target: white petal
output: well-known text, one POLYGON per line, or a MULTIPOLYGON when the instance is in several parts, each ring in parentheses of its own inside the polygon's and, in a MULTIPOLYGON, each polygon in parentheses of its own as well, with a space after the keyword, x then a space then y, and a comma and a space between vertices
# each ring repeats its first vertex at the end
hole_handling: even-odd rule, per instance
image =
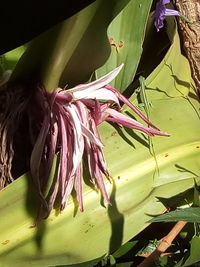
POLYGON ((84 90, 88 90, 87 93, 89 94, 94 91, 103 87, 111 82, 118 74, 121 70, 124 64, 121 64, 121 65, 110 72, 104 76, 90 83, 86 84, 81 84, 75 87, 68 90, 66 91, 73 94, 75 98, 76 96, 75 92, 76 92, 84 90))
POLYGON ((99 89, 94 91, 90 91, 89 93, 89 89, 87 90, 82 91, 78 91, 74 93, 74 97, 78 99, 84 98, 85 99, 92 99, 112 101, 116 102, 118 105, 119 103, 117 96, 111 91, 105 88, 101 88, 99 89))
POLYGON ((74 170, 75 172, 80 163, 81 162, 84 148, 84 142, 83 138, 82 129, 81 125, 80 120, 76 112, 76 110, 77 110, 75 105, 68 105, 66 108, 70 114, 72 119, 71 123, 73 124, 74 140, 74 145, 73 162, 74 170))
POLYGON ((82 132, 84 136, 88 138, 90 142, 92 142, 101 147, 103 147, 103 145, 99 138, 98 138, 87 128, 82 124, 81 123, 82 128, 82 132))

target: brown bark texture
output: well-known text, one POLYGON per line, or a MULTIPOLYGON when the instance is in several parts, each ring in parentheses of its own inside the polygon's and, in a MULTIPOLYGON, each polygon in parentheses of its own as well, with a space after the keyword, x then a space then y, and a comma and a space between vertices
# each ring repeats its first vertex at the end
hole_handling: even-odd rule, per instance
POLYGON ((190 22, 185 21, 185 20, 180 17, 178 20, 181 36, 182 34, 183 48, 188 59, 190 63, 192 74, 193 79, 195 83, 199 96, 200 94, 200 0, 175 0, 175 3, 177 8, 180 12, 183 15, 188 18, 190 22))

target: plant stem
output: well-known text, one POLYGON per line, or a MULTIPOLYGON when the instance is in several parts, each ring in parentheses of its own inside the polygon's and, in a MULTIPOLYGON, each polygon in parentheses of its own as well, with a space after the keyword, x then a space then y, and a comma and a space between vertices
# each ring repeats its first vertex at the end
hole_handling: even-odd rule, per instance
POLYGON ((161 241, 159 245, 144 261, 137 266, 140 267, 149 267, 154 265, 156 261, 157 263, 162 253, 163 253, 170 247, 173 241, 176 237, 181 231, 187 223, 186 221, 178 221, 172 229, 168 234, 168 235, 164 237, 161 241))

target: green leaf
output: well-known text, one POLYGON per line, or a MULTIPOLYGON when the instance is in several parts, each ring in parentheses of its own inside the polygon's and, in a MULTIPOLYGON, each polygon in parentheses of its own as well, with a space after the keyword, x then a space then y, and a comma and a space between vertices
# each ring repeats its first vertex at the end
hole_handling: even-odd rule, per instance
POLYGON ((120 263, 116 264, 116 267, 131 267, 133 263, 134 262, 123 262, 125 263, 120 263))
POLYGON ((22 55, 24 52, 26 47, 24 46, 26 45, 22 46, 21 46, 15 49, 10 51, 3 55, 4 59, 4 63, 3 66, 4 70, 13 70, 15 67, 19 59, 22 55))
POLYGON ((101 257, 90 261, 89 261, 81 263, 75 264, 65 265, 49 266, 50 267, 92 267, 102 260, 104 256, 101 257))
MULTIPOLYGON (((200 151, 199 147, 200 143, 200 126, 198 113, 199 103, 194 92, 190 86, 191 78, 189 63, 181 53, 178 33, 177 30, 168 52, 160 64, 146 80, 145 83, 148 88, 147 100, 152 104, 150 110, 150 120, 161 129, 171 134, 170 138, 156 137, 152 138, 157 164, 149 149, 148 139, 143 135, 135 131, 114 126, 106 122, 100 125, 99 130, 104 146, 105 156, 113 183, 106 182, 106 188, 111 199, 112 206, 107 207, 100 205, 102 196, 84 183, 83 194, 85 211, 82 213, 78 211, 75 201, 71 197, 65 210, 58 217, 58 210, 53 210, 49 218, 45 220, 36 228, 30 228, 35 217, 34 198, 35 193, 33 187, 30 183, 30 175, 26 174, 22 176, 0 192, 0 206, 1 214, 0 227, 1 231, 0 240, 0 261, 3 266, 12 266, 19 267, 31 265, 39 267, 63 264, 73 264, 90 261, 117 249, 148 226, 149 214, 162 214, 166 209, 162 203, 158 201, 158 197, 169 198, 185 191, 194 186, 194 178, 199 182, 200 172, 199 163, 200 151), (171 75, 166 63, 171 66, 178 80, 171 75), (177 166, 183 166, 182 173, 177 166)), ((131 112, 129 108, 123 107, 123 112, 131 112)), ((132 101, 137 105, 137 100, 133 97, 132 101)), ((87 173, 84 178, 87 180, 87 173)))
POLYGON ((64 87, 67 83, 71 88, 71 86, 88 81, 88 80, 96 69, 103 65, 104 65, 110 54, 111 50, 107 34, 107 32, 109 25, 117 15, 122 10, 127 10, 126 6, 130 2, 134 2, 134 0, 98 0, 92 5, 97 7, 92 17, 88 26, 85 30, 80 41, 77 46, 66 65, 61 78, 60 85, 64 87))
POLYGON ((30 43, 28 48, 23 56, 17 65, 14 73, 11 79, 17 79, 22 76, 28 76, 32 77, 32 73, 37 74, 40 80, 48 91, 54 90, 57 86, 65 87, 66 85, 71 86, 78 83, 86 82, 97 68, 104 64, 110 53, 110 47, 107 36, 107 29, 110 23, 113 19, 126 5, 130 0, 101 0, 96 0, 96 1, 78 13, 36 38, 30 43))
POLYGON ((162 256, 161 258, 160 256, 159 262, 160 266, 166 266, 168 261, 168 256, 162 256))
POLYGON ((131 0, 129 3, 114 20, 111 24, 108 30, 108 36, 114 45, 111 45, 112 51, 110 56, 106 64, 96 71, 97 78, 104 75, 121 64, 122 63, 126 63, 123 69, 116 79, 112 83, 113 86, 122 92, 128 87, 133 80, 137 69, 142 52, 142 47, 146 25, 148 17, 152 2, 152 0, 131 0))
POLYGON ((116 264, 116 261, 114 256, 113 255, 109 255, 110 265, 112 266, 116 264))
POLYGON ((138 242, 139 241, 130 241, 126 243, 120 247, 117 251, 112 254, 115 258, 119 258, 121 257, 130 251, 138 242))
POLYGON ((170 212, 169 212, 165 214, 161 215, 150 220, 152 222, 172 222, 179 221, 196 222, 200 222, 200 207, 188 207, 190 208, 178 209, 174 211, 170 212))
POLYGON ((200 194, 199 189, 195 180, 194 190, 193 205, 193 206, 198 207, 200 207, 200 203, 199 194, 200 194))
POLYGON ((200 237, 195 236, 195 237, 192 238, 191 242, 190 255, 189 257, 184 264, 183 266, 182 264, 183 267, 190 266, 198 262, 200 262, 200 237))
POLYGON ((181 53, 181 48, 179 42, 179 36, 176 30, 174 34, 174 26, 175 22, 173 19, 169 19, 168 22, 170 32, 168 31, 169 38, 172 44, 170 49, 169 49, 161 63, 157 67, 147 78, 145 82, 147 87, 146 93, 148 97, 152 100, 164 99, 169 100, 178 97, 187 97, 188 93, 193 87, 191 76, 191 71, 187 60, 181 53), (174 60, 175 57, 176 59, 178 54, 179 55, 177 60, 174 60))

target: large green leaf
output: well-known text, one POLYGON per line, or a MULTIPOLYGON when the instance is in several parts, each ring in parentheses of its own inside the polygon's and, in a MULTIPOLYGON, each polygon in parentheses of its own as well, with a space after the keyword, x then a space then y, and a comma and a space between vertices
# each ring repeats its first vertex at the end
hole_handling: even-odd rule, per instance
POLYGON ((200 262, 200 249, 199 251, 200 243, 200 237, 195 236, 195 237, 192 238, 191 242, 190 255, 188 259, 186 261, 182 266, 184 267, 188 266, 192 266, 194 264, 198 262, 200 262))
MULTIPOLYGON (((149 89, 147 93, 148 100, 151 104, 150 109, 150 119, 159 127, 172 135, 168 138, 160 137, 152 138, 155 156, 150 153, 148 139, 139 133, 104 123, 100 127, 100 131, 105 147, 105 156, 108 163, 108 167, 113 178, 113 183, 106 182, 106 187, 110 195, 112 206, 106 207, 102 205, 101 196, 86 184, 84 188, 84 201, 85 211, 82 213, 77 210, 77 205, 73 198, 69 202, 65 210, 59 215, 54 210, 48 219, 43 221, 37 228, 31 228, 35 214, 34 207, 33 189, 29 181, 29 174, 24 175, 0 192, 0 206, 1 216, 0 227, 1 233, 0 240, 1 266, 48 266, 79 263, 95 259, 107 253, 111 253, 146 227, 150 218, 148 214, 159 214, 166 210, 164 205, 158 201, 158 197, 168 198, 186 190, 194 185, 194 178, 199 182, 200 172, 200 140, 199 136, 200 128, 199 117, 197 113, 199 109, 199 103, 190 85, 191 76, 188 61, 181 55, 178 35, 177 31, 171 46, 165 58, 148 78, 146 84, 149 89), (166 64, 172 67, 173 73, 178 79, 169 74, 166 64), (176 61, 173 59, 176 54, 176 61), (180 65, 175 62, 179 61, 180 65), (190 90, 189 94, 185 93, 190 90)), ((131 112, 128 108, 123 108, 123 112, 131 112)))
POLYGON ((88 80, 93 72, 99 67, 105 63, 110 53, 110 48, 107 36, 107 29, 110 23, 113 19, 126 5, 131 0, 110 0, 109 2, 106 0, 96 0, 95 2, 68 19, 38 37, 31 42, 25 53, 17 65, 14 73, 11 79, 31 79, 33 75, 37 75, 39 79, 43 84, 47 90, 52 90, 59 86, 70 86, 78 83, 82 83, 88 80))
POLYGON ((121 13, 127 10, 126 5, 129 6, 128 2, 129 3, 136 2, 133 0, 98 0, 92 5, 98 7, 91 20, 81 39, 66 65, 65 69, 62 75, 60 83, 63 87, 67 84, 70 86, 87 81, 95 70, 101 66, 105 63, 109 56, 111 51, 109 42, 107 34, 107 30, 109 25, 114 18, 119 12, 121 13))
POLYGON ((1 66, 2 72, 8 70, 13 70, 15 67, 20 57, 21 57, 25 50, 25 45, 23 46, 21 46, 13 50, 12 50, 1 56, 1 66))
POLYGON ((123 256, 131 250, 138 242, 139 241, 132 241, 128 242, 123 245, 116 251, 111 255, 115 258, 119 258, 123 256))
POLYGON ((176 210, 159 216, 152 219, 151 218, 151 222, 171 222, 180 221, 195 222, 199 223, 200 221, 200 208, 198 207, 187 207, 189 208, 179 209, 176 210))
POLYGON ((124 68, 112 84, 116 88, 122 92, 128 87, 133 80, 139 63, 142 52, 142 48, 145 30, 148 17, 152 2, 152 0, 131 0, 129 3, 114 20, 111 24, 108 30, 108 35, 112 44, 112 51, 107 63, 97 70, 97 76, 102 76, 118 66, 122 63, 126 63, 125 64, 124 68))

